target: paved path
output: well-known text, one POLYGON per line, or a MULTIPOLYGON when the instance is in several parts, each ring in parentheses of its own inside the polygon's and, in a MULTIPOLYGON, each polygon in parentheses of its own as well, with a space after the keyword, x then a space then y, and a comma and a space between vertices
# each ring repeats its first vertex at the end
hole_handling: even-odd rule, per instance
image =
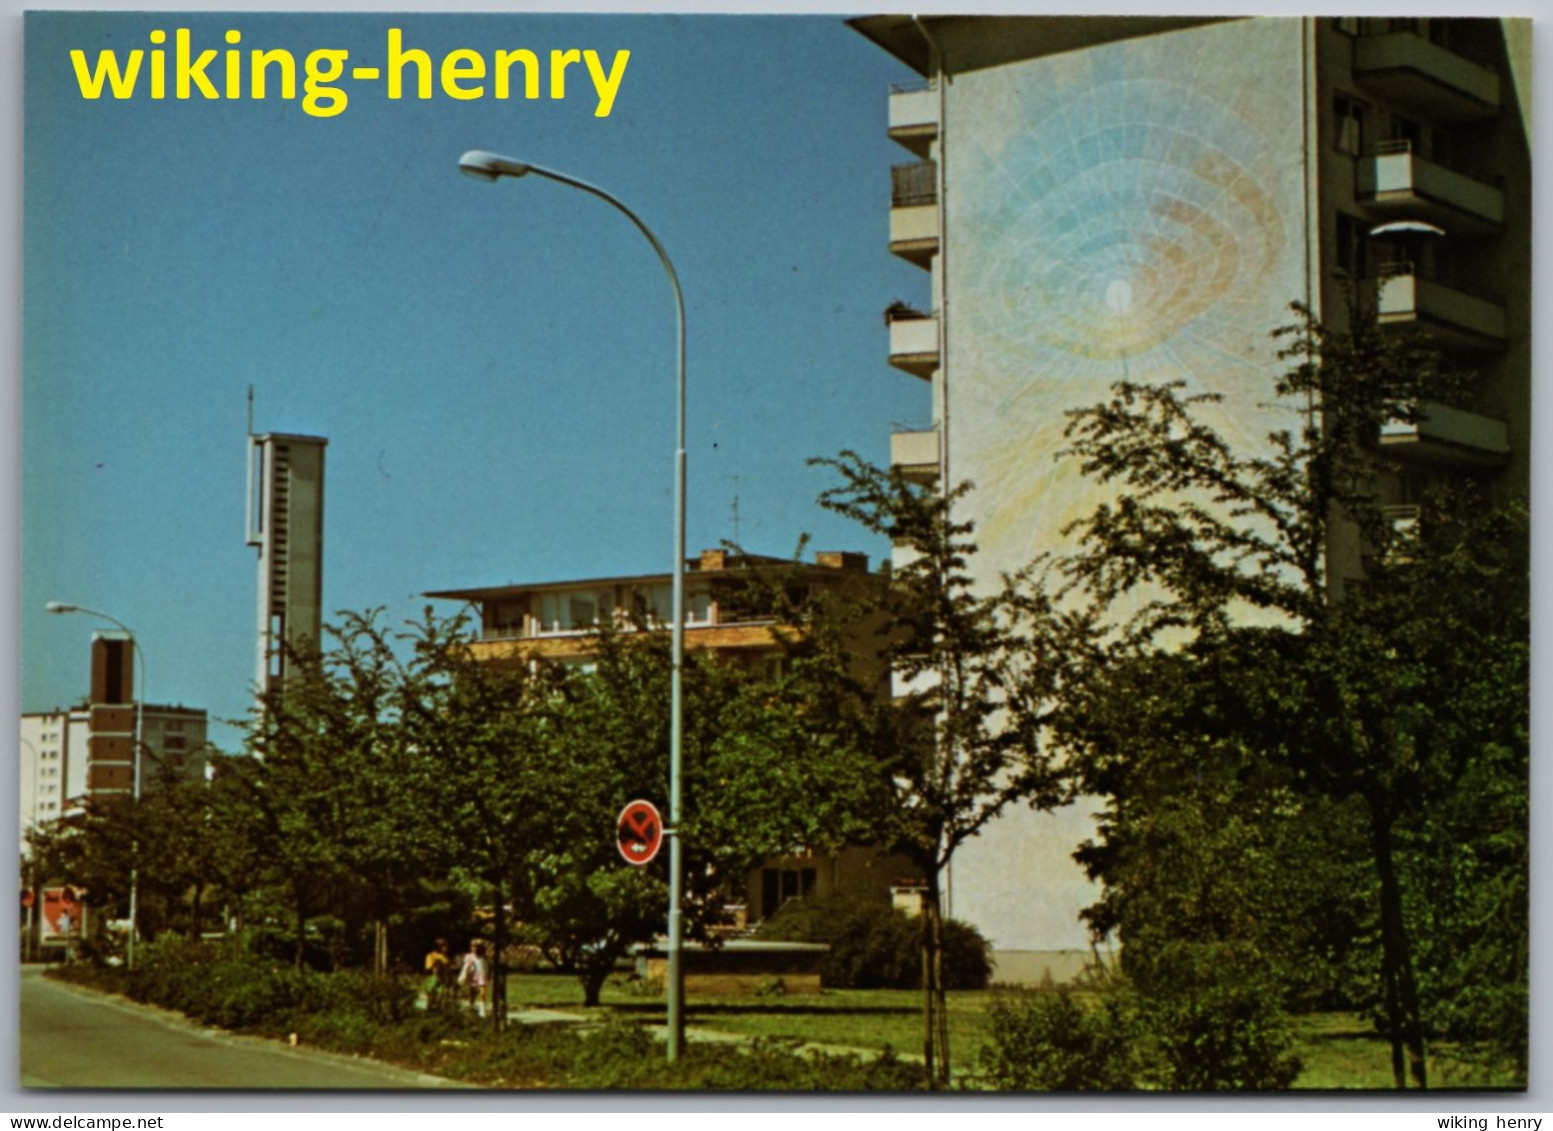
POLYGON ((467 1085, 357 1057, 342 1056, 206 1028, 178 1015, 46 979, 38 966, 23 967, 20 978, 20 1083, 24 1088, 349 1089, 389 1090, 461 1088, 467 1085))

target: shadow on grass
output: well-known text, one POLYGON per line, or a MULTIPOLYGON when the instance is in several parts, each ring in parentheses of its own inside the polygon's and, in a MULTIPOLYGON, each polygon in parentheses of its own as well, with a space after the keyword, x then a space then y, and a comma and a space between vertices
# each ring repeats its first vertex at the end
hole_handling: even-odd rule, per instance
MULTIPOLYGON (((687 1003, 687 1019, 711 1016, 745 1015, 788 1016, 829 1016, 846 1015, 869 1016, 910 1016, 916 1013, 915 1007, 895 1006, 826 1005, 784 1002, 753 1002, 747 1003, 687 1003)), ((637 1004, 618 1003, 605 1007, 617 1013, 634 1015, 649 1014, 663 1015, 666 1007, 661 1003, 649 1003, 637 1004)))

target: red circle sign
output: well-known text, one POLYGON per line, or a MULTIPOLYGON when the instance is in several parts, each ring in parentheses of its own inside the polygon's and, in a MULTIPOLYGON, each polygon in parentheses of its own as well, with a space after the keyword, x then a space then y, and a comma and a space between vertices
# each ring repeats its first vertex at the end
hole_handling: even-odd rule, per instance
POLYGON ((628 863, 637 866, 645 865, 654 859, 661 847, 663 836, 663 826, 659 812, 650 801, 636 800, 629 803, 622 811, 617 821, 617 845, 621 855, 628 863))

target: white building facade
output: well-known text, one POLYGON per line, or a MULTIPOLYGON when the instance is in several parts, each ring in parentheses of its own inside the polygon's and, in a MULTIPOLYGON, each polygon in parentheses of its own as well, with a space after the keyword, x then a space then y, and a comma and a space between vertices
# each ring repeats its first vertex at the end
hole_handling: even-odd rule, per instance
MULTIPOLYGON (((1273 380, 1287 368, 1271 331, 1292 321, 1296 301, 1341 327, 1352 295, 1398 331, 1427 334, 1452 363, 1479 374, 1471 404, 1432 408, 1428 420, 1379 439, 1408 469, 1388 485, 1400 514, 1433 476, 1488 469, 1508 491, 1526 492, 1530 432, 1530 203, 1528 126, 1529 22, 1492 20, 933 17, 874 16, 851 25, 922 76, 889 92, 889 134, 916 158, 894 169, 889 251, 925 270, 922 302, 888 310, 891 364, 932 385, 934 428, 894 436, 891 461, 922 482, 976 484, 959 517, 975 520, 979 574, 989 585, 1062 544, 1060 530, 1101 503, 1104 491, 1059 460, 1067 411, 1101 402, 1114 382, 1172 383, 1223 398, 1206 420, 1244 451, 1294 422, 1271 404, 1273 380), (1395 235, 1396 222, 1433 228, 1424 242, 1395 235)), ((1092 806, 1079 803, 1052 815, 1013 809, 958 852, 949 878, 946 911, 977 926, 997 948, 999 980, 1028 981, 1072 976, 1088 956, 1091 941, 1077 914, 1099 896, 1071 855, 1093 833, 1092 806)), ((1333 546, 1334 571, 1359 568, 1353 547, 1333 546)))

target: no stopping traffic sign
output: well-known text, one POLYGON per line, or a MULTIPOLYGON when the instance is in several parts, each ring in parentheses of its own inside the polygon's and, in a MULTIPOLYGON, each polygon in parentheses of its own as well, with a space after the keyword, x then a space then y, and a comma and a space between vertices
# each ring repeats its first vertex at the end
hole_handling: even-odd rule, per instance
POLYGON ((629 803, 622 811, 617 821, 617 845, 621 855, 629 864, 640 866, 648 863, 655 858, 661 846, 663 835, 663 826, 659 812, 650 801, 636 800, 629 803))

